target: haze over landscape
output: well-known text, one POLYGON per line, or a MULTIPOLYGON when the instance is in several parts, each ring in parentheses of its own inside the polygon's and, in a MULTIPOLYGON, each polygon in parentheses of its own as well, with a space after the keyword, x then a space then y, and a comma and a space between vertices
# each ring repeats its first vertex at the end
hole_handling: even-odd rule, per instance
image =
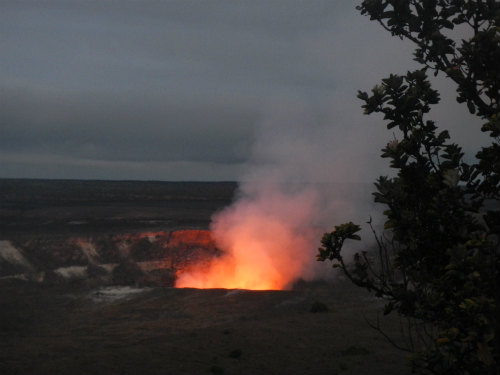
MULTIPOLYGON (((143 1, 52 1, 35 2, 4 1, 0 3, 0 46, 2 50, 0 67, 0 177, 30 178, 186 180, 241 180, 273 175, 275 170, 286 170, 279 177, 294 180, 358 181, 369 182, 387 170, 377 155, 390 136, 374 118, 363 117, 356 91, 369 89, 390 72, 403 73, 413 65, 409 45, 389 35, 374 23, 358 14, 352 1, 143 1)), ((437 81, 445 102, 433 118, 446 118, 454 140, 474 147, 478 140, 469 136, 471 117, 446 94, 452 92, 450 83, 442 78, 437 81)))

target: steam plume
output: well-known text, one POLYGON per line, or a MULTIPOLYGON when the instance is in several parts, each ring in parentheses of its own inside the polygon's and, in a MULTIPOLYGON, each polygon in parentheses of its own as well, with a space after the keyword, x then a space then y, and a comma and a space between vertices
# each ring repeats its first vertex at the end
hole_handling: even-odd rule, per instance
MULTIPOLYGON (((346 132, 345 124, 338 123, 324 110, 315 106, 309 106, 299 101, 280 98, 273 101, 259 127, 251 161, 239 187, 239 194, 234 204, 213 216, 212 229, 217 246, 226 254, 216 259, 208 266, 194 266, 191 270, 180 275, 177 283, 177 287, 267 289, 285 289, 299 278, 308 279, 332 272, 326 264, 316 262, 315 257, 322 233, 339 221, 356 219, 353 214, 360 212, 360 198, 352 191, 355 186, 344 181, 354 181, 364 171, 359 166, 361 148, 359 139, 351 151, 348 142, 357 136, 352 131, 346 132)), ((362 218, 366 219, 370 211, 365 210, 362 218)), ((343 113, 339 107, 338 116, 343 113)))

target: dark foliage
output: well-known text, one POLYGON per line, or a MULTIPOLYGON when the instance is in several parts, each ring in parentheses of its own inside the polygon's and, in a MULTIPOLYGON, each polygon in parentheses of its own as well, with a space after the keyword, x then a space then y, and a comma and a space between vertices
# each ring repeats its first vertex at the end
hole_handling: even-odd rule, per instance
POLYGON ((407 320, 406 343, 392 342, 397 346, 412 353, 413 370, 438 374, 498 374, 500 363, 499 301, 500 269, 499 243, 500 229, 500 3, 495 1, 426 0, 416 1, 383 0, 366 0, 356 9, 379 23, 393 35, 413 41, 416 47, 414 59, 424 67, 403 76, 391 75, 372 89, 371 93, 359 92, 365 113, 382 113, 388 129, 398 132, 382 151, 382 157, 389 159, 391 167, 396 169, 395 177, 381 177, 375 182, 374 200, 386 206, 384 233, 380 235, 374 232, 379 252, 374 257, 366 252, 355 254, 353 263, 347 263, 342 256, 343 242, 348 239, 359 240, 359 226, 350 222, 335 227, 333 232, 324 234, 318 256, 319 261, 329 259, 355 283, 386 299, 384 315, 395 311, 407 320), (448 130, 438 131, 437 125, 427 117, 431 106, 439 103, 439 93, 431 88, 427 73, 443 73, 457 85, 457 102, 466 104, 471 114, 483 120, 482 131, 491 135, 491 142, 476 153, 476 162, 471 165, 464 162, 462 148, 451 142, 448 130), (454 41, 453 31, 457 26, 470 32, 470 39, 454 41))

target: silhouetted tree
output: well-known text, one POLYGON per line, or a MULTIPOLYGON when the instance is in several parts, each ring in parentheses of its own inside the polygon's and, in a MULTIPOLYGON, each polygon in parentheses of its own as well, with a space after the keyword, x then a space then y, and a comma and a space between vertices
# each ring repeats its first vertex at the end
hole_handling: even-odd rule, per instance
POLYGON ((381 177, 376 181, 375 201, 386 206, 384 234, 373 232, 378 245, 378 254, 356 253, 352 264, 344 259, 342 249, 345 239, 359 240, 360 227, 352 222, 336 226, 333 232, 324 234, 318 256, 319 261, 329 259, 356 284, 387 300, 384 313, 397 312, 408 321, 405 342, 393 344, 411 352, 413 370, 438 374, 498 374, 500 362, 499 310, 500 260, 499 254, 500 214, 500 2, 491 0, 466 1, 462 0, 365 0, 357 9, 395 36, 412 41, 415 45, 415 59, 422 67, 403 76, 391 75, 372 89, 371 93, 359 92, 365 113, 382 113, 389 129, 395 131, 393 138, 382 150, 382 155, 397 172, 394 177, 381 177), (475 162, 470 165, 464 162, 462 149, 451 141, 447 130, 440 131, 428 115, 431 105, 439 104, 439 93, 432 88, 427 76, 428 72, 445 75, 457 85, 457 102, 466 104, 471 113, 484 121, 481 130, 491 136, 491 143, 478 150, 475 162), (467 39, 454 40, 453 35, 468 35, 467 39))

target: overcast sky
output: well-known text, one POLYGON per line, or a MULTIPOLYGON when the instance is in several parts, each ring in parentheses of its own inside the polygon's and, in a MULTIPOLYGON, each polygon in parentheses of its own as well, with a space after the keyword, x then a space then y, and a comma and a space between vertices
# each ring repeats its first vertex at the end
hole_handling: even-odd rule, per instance
MULTIPOLYGON (((415 66, 411 58, 411 46, 389 35, 373 22, 357 13, 353 0, 325 1, 262 0, 146 1, 10 1, 0 0, 0 177, 183 180, 237 180, 250 165, 290 159, 289 148, 276 142, 292 143, 310 163, 322 162, 314 158, 329 159, 309 150, 316 146, 340 159, 363 166, 351 179, 371 179, 386 162, 378 158, 380 148, 392 137, 378 117, 363 115, 356 94, 358 89, 368 90, 391 72, 403 73, 415 66), (300 144, 302 137, 308 139, 307 147, 300 144)), ((443 104, 434 117, 451 120, 448 126, 457 141, 480 142, 471 136, 470 116, 454 102, 452 85, 444 79, 436 83, 443 91, 443 104)))

